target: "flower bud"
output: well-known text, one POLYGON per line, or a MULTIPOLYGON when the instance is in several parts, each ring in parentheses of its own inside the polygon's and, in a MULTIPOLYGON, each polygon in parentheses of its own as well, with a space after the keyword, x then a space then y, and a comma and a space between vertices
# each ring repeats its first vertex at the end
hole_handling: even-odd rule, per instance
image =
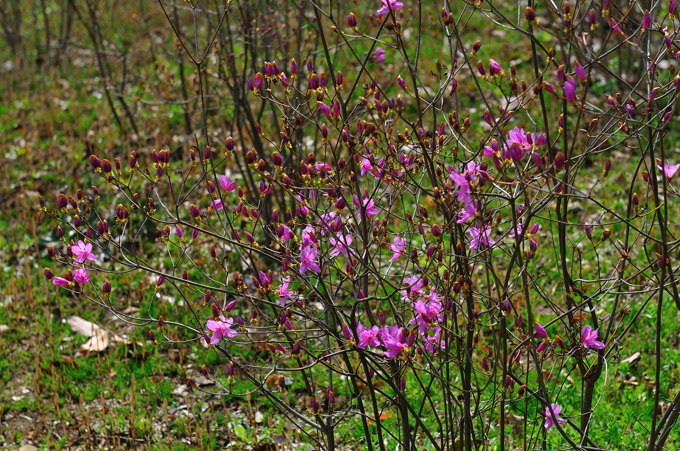
POLYGON ((527 21, 531 24, 535 24, 536 22, 536 14, 533 8, 529 7, 528 6, 525 10, 525 17, 527 21))
POLYGON ((351 28, 356 28, 357 24, 357 19, 354 13, 352 12, 350 12, 347 17, 347 25, 351 28))
POLYGON ((91 155, 89 158, 89 161, 92 168, 96 171, 101 168, 101 162, 99 158, 95 155, 91 155))

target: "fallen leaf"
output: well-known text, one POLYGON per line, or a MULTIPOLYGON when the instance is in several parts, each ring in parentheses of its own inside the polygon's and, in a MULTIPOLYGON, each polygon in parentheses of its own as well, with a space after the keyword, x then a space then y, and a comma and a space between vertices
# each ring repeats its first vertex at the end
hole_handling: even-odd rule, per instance
POLYGON ((0 333, 3 333, 10 330, 9 326, 8 326, 4 324, 0 324, 0 333))
POLYGON ((86 320, 80 317, 76 316, 69 316, 66 321, 75 333, 89 337, 95 336, 95 335, 105 331, 100 326, 95 323, 86 320))
POLYGON ((635 353, 625 359, 622 360, 621 363, 628 363, 633 364, 637 362, 641 357, 641 353, 639 352, 635 352, 635 353))
POLYGON ((86 343, 81 346, 81 352, 85 354, 90 353, 94 353, 104 351, 108 347, 109 343, 109 332, 102 330, 101 332, 91 337, 86 343))

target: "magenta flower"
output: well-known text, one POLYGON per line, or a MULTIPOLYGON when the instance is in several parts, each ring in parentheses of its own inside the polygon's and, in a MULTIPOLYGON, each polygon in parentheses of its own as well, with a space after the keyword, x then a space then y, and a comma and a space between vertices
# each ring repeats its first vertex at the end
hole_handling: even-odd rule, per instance
POLYGON ((360 174, 363 175, 368 174, 366 173, 371 173, 372 169, 372 164, 370 160, 367 156, 363 156, 361 162, 360 174))
POLYGON ((581 334, 581 343, 584 348, 603 349, 605 348, 605 344, 602 342, 597 340, 599 333, 599 329, 592 330, 591 326, 588 325, 583 328, 581 334))
POLYGON ((73 275, 74 281, 80 284, 85 284, 89 282, 90 281, 89 276, 87 270, 83 268, 79 268, 74 271, 73 275))
POLYGON ((219 180, 220 186, 223 190, 228 191, 232 191, 236 188, 236 184, 235 181, 231 181, 228 176, 224 175, 222 175, 219 180))
POLYGON ((379 336, 380 338, 380 329, 376 326, 368 327, 370 326, 365 326, 359 322, 356 327, 358 339, 357 347, 361 348, 365 348, 370 345, 371 346, 380 346, 379 336))
POLYGON ((541 338, 547 338, 548 336, 547 332, 545 328, 545 327, 538 323, 535 323, 535 332, 534 337, 541 338))
POLYGON ((495 241, 490 238, 491 227, 487 224, 486 226, 482 226, 478 227, 474 226, 470 227, 469 232, 471 236, 470 244, 470 248, 474 250, 478 249, 482 246, 490 247, 494 245, 495 241))
POLYGON ((379 214, 380 210, 375 207, 375 203, 373 199, 369 198, 368 192, 365 192, 362 201, 360 202, 357 196, 353 196, 353 201, 356 207, 359 208, 362 206, 364 207, 367 216, 371 216, 379 214))
POLYGON ((291 301, 295 293, 295 292, 289 289, 290 277, 286 277, 282 279, 282 282, 278 289, 278 294, 280 297, 280 303, 283 308, 287 302, 291 301))
POLYGON ((651 14, 647 9, 644 14, 641 28, 643 29, 641 30, 647 30, 651 28, 652 22, 652 18, 651 14))
POLYGON ((680 168, 680 163, 673 165, 666 164, 662 165, 657 163, 657 167, 664 172, 666 178, 669 179, 673 178, 674 176, 680 168))
POLYGON ((213 332, 210 342, 210 344, 215 345, 225 337, 230 338, 236 337, 238 334, 237 330, 231 328, 234 322, 233 318, 226 318, 220 314, 219 320, 208 320, 206 323, 206 328, 213 332))
POLYGON ((586 77, 587 76, 585 71, 581 64, 577 62, 575 66, 575 73, 577 77, 581 80, 584 80, 586 77))
POLYGON ((393 254, 389 261, 393 264, 405 251, 406 239, 398 236, 394 236, 393 242, 390 246, 390 250, 394 253, 393 254))
POLYGON ((458 214, 459 218, 456 222, 459 224, 466 223, 469 219, 474 218, 478 210, 477 209, 474 202, 470 201, 465 203, 463 208, 458 214))
POLYGON ((223 208, 223 204, 221 200, 222 199, 215 199, 210 205, 211 208, 215 210, 222 210, 223 208))
POLYGON ((384 355, 389 358, 394 358, 407 346, 404 339, 404 328, 397 325, 383 327, 380 332, 380 338, 384 347, 388 349, 384 355))
POLYGON ((308 270, 318 273, 320 273, 321 269, 319 265, 315 260, 318 253, 318 249, 314 246, 306 246, 301 249, 301 253, 300 257, 301 261, 299 270, 302 275, 308 270))
POLYGON ((329 238, 330 244, 334 246, 330 253, 330 257, 335 257, 341 254, 343 254, 348 257, 350 252, 352 252, 350 246, 353 240, 353 238, 350 233, 343 236, 342 233, 337 239, 332 237, 329 238))
POLYGON ((75 263, 82 263, 86 260, 96 261, 96 258, 92 252, 92 243, 85 243, 80 239, 76 245, 71 247, 73 254, 76 255, 75 263))
POLYGON ((374 56, 375 58, 378 63, 383 63, 386 59, 385 50, 381 48, 383 47, 376 47, 374 51, 374 56))
POLYGON ((52 279, 52 283, 57 286, 63 287, 68 285, 69 284, 69 280, 61 277, 55 277, 52 279))
POLYGON ((564 95, 567 101, 571 103, 574 103, 576 99, 576 83, 573 78, 569 77, 565 82, 563 88, 564 95))
POLYGON ((503 70, 500 64, 496 61, 492 59, 490 59, 488 65, 489 65, 489 69, 490 75, 494 76, 502 72, 503 70))
POLYGON ((612 32, 616 34, 622 35, 623 34, 623 30, 622 30, 617 22, 612 18, 610 18, 610 25, 609 23, 612 32))
POLYGON ((395 11, 399 10, 403 8, 403 2, 396 0, 382 0, 382 7, 376 11, 376 15, 381 15, 386 14, 390 12, 390 10, 395 11))
POLYGON ((311 246, 316 242, 316 237, 315 235, 316 231, 312 225, 307 225, 303 230, 301 234, 302 242, 302 247, 311 246))
POLYGON ((546 430, 550 429, 552 427, 556 424, 561 424, 567 422, 567 420, 559 417, 559 416, 563 407, 557 404, 551 403, 550 407, 546 406, 544 416, 545 414, 545 421, 544 426, 546 430))
POLYGON ((291 229, 285 224, 279 224, 277 227, 277 235, 281 240, 285 242, 294 239, 295 236, 291 229))

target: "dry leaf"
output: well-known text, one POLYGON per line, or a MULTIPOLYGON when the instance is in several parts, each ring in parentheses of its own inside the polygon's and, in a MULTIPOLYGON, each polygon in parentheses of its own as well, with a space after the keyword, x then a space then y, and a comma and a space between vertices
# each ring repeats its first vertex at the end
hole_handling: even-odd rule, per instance
POLYGON ((637 363, 638 359, 639 361, 641 357, 641 353, 639 352, 635 352, 635 353, 625 359, 622 360, 621 363, 628 363, 632 364, 637 363))
POLYGON ((91 337, 106 331, 98 325, 94 323, 77 316, 71 316, 67 318, 67 322, 69 325, 77 334, 84 335, 88 337, 91 337))
POLYGON ((108 347, 109 341, 109 332, 102 330, 101 332, 91 337, 86 343, 81 346, 81 352, 85 354, 90 353, 94 353, 104 351, 108 347))
POLYGON ((81 346, 80 352, 84 354, 100 352, 105 350, 108 346, 109 342, 109 332, 104 329, 95 323, 86 320, 77 316, 71 316, 67 318, 67 322, 72 329, 78 334, 90 337, 88 341, 81 346))
POLYGON ((0 333, 3 333, 10 330, 9 326, 8 326, 4 324, 0 324, 0 333))

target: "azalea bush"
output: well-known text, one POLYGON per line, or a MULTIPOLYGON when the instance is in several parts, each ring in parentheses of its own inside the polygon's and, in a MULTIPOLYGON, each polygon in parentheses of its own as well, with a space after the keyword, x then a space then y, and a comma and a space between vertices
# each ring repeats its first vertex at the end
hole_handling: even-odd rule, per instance
POLYGON ((176 149, 130 150, 126 158, 94 153, 88 156, 95 186, 80 186, 39 203, 63 244, 46 250, 56 263, 44 273, 54 284, 107 308, 122 320, 145 328, 151 342, 211 346, 224 363, 202 368, 205 376, 217 380, 224 396, 259 394, 269 400, 308 441, 328 449, 346 445, 348 427, 366 449, 431 447, 441 449, 570 447, 592 449, 608 446, 593 439, 594 419, 613 414, 597 408, 613 377, 607 368, 628 351, 621 345, 647 315, 655 318, 653 408, 641 416, 650 450, 664 447, 680 411, 677 387, 663 381, 662 328, 663 312, 679 310, 677 215, 677 98, 679 90, 676 2, 531 3, 527 8, 489 2, 445 2, 439 6, 384 0, 380 2, 280 2, 277 11, 238 2, 186 6, 194 19, 207 15, 209 24, 190 33, 169 5, 159 4, 185 63, 193 67, 194 111, 186 114, 193 131, 176 149), (122 312, 131 272, 147 294, 136 317, 122 312), (510 60, 503 43, 512 42, 518 53, 510 60), (480 24, 499 35, 480 35, 480 24))

